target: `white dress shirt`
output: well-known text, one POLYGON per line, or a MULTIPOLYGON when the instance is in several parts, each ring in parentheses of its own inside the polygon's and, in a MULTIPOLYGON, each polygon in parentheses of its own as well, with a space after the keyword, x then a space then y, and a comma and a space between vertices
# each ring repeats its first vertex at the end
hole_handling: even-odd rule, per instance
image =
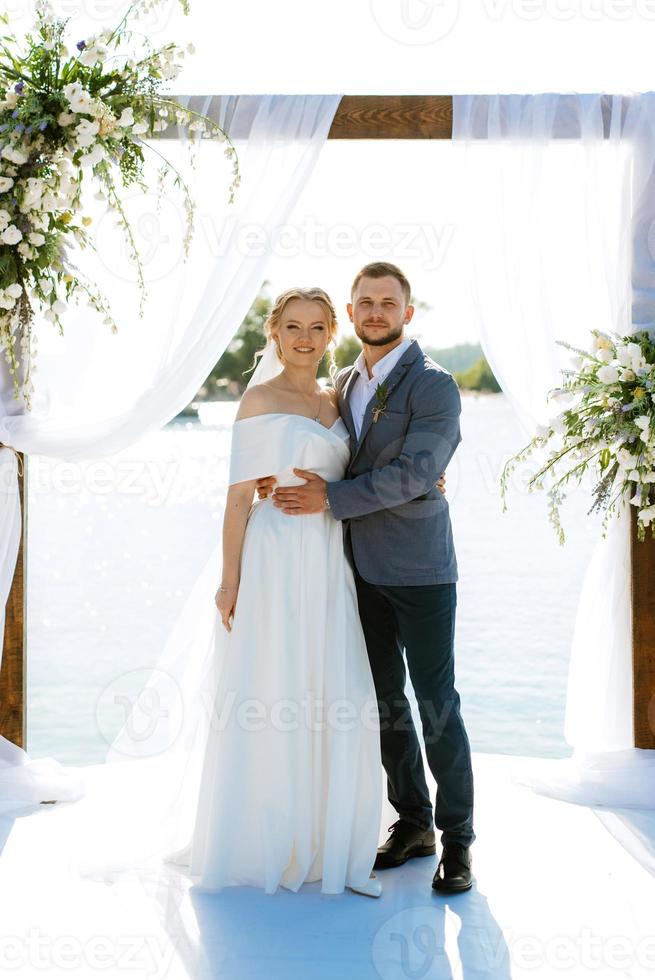
POLYGON ((349 404, 357 436, 359 438, 367 406, 371 398, 375 396, 377 385, 383 382, 413 341, 409 338, 405 338, 400 344, 383 357, 373 366, 371 379, 369 377, 363 350, 354 363, 354 367, 359 375, 352 388, 349 399, 349 404))

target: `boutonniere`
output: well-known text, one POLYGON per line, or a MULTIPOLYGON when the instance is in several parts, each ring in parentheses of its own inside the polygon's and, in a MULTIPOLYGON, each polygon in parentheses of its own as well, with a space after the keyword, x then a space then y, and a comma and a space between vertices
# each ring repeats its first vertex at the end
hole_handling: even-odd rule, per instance
POLYGON ((385 411, 389 394, 386 383, 382 383, 377 385, 375 392, 376 404, 373 414, 373 423, 377 422, 379 418, 385 411))

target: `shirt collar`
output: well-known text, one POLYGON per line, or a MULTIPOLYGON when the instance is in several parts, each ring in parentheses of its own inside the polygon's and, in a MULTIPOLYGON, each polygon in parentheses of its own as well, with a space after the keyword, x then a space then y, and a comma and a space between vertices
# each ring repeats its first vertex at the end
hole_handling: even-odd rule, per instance
POLYGON ((369 377, 363 350, 361 351, 354 363, 354 367, 364 379, 368 383, 387 375, 395 365, 414 340, 410 338, 405 338, 398 346, 390 351, 373 366, 371 379, 369 377))

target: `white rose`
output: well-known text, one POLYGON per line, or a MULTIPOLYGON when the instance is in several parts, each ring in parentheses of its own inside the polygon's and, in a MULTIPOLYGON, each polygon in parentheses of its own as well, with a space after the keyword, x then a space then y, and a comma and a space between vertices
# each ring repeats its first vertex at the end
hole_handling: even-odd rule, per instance
POLYGON ((43 196, 41 203, 41 206, 44 211, 49 212, 56 210, 58 205, 57 197, 51 192, 47 192, 43 196))
POLYGON ((123 109, 123 110, 118 120, 118 125, 123 128, 134 125, 133 109, 131 107, 127 107, 123 109))
POLYGON ((13 283, 6 287, 5 292, 14 298, 18 298, 22 295, 23 287, 18 283, 13 283))
POLYGON ((79 86, 68 96, 70 110, 75 113, 83 112, 87 113, 91 112, 92 107, 94 103, 89 93, 79 86))
POLYGON ((74 122, 76 117, 74 113, 62 112, 58 115, 57 120, 58 124, 63 127, 66 127, 70 125, 74 122))
POLYGON ((33 245, 38 247, 43 245, 46 240, 44 235, 38 232, 30 232, 28 236, 28 241, 33 245))
POLYGON ((3 292, 0 295, 0 308, 2 309, 9 310, 13 309, 17 301, 3 292))
POLYGON ((64 86, 62 90, 65 97, 69 102, 74 96, 79 94, 83 90, 81 84, 78 82, 74 82, 68 84, 64 86))
POLYGON ((556 433, 561 434, 565 434, 567 430, 567 426, 563 416, 559 415, 550 420, 550 428, 556 433))
POLYGON ((97 44, 93 44, 84 48, 78 56, 79 62, 87 67, 92 67, 98 63, 102 64, 106 60, 109 50, 97 44))
POLYGON ((601 349, 598 351, 597 358, 608 365, 613 359, 613 355, 611 351, 607 349, 601 349))
POLYGON ((9 213, 6 209, 0 209, 0 230, 6 227, 10 221, 11 217, 9 213))
POLYGON ((619 374, 618 369, 612 366, 606 365, 598 369, 597 374, 599 380, 604 383, 611 384, 617 382, 619 379, 619 374))
POLYGON ((104 147, 100 143, 96 143, 89 153, 82 155, 79 162, 82 167, 92 166, 102 160, 106 155, 104 147))
POLYGON ((43 278, 39 280, 39 285, 43 293, 47 295, 52 291, 53 285, 51 281, 47 279, 43 278))
POLYGON ((6 245, 14 245, 21 241, 22 237, 23 237, 21 231, 14 225, 11 224, 0 233, 0 238, 6 245))
POLYGON ((633 370, 629 368, 624 368, 621 373, 622 381, 635 381, 636 376, 633 370))
POLYGON ((75 130, 79 137, 90 135, 94 135, 98 133, 100 126, 99 120, 95 119, 91 120, 82 118, 75 128, 75 130))
POLYGON ((631 356, 628 347, 623 345, 618 345, 616 348, 616 356, 621 366, 626 367, 630 364, 631 356))
POLYGON ((655 517, 655 505, 651 505, 651 506, 643 509, 638 512, 638 516, 644 525, 649 526, 651 522, 655 517))
POLYGON ((634 418, 634 422, 637 427, 641 429, 647 429, 650 425, 650 416, 645 415, 634 418))
POLYGON ((12 188, 14 184, 14 180, 10 177, 0 176, 0 193, 4 193, 8 191, 12 188))
POLYGON ((618 449, 616 454, 617 460, 624 469, 634 469, 637 464, 637 457, 633 455, 623 447, 618 449))
POLYGON ((591 351, 594 353, 603 348, 610 348, 611 343, 607 335, 597 332, 593 333, 591 345, 591 351))
POLYGON ((13 163, 20 165, 26 163, 28 158, 27 155, 15 146, 11 144, 7 144, 1 151, 0 156, 5 159, 9 160, 13 163))
POLYGON ((17 246, 17 250, 22 257, 27 260, 32 260, 35 256, 34 250, 24 241, 21 241, 17 246))

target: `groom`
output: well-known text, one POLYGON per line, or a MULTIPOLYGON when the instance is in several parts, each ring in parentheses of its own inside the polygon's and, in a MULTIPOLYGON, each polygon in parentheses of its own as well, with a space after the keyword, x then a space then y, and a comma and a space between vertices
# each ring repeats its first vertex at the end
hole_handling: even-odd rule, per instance
POLYGON ((378 700, 383 764, 387 774, 389 800, 399 814, 388 840, 378 850, 375 868, 397 867, 413 857, 436 853, 431 802, 425 778, 421 750, 405 692, 406 671, 403 649, 418 704, 428 763, 437 784, 434 824, 441 830, 442 854, 432 883, 435 891, 462 892, 472 887, 470 846, 473 842, 473 779, 470 748, 454 683, 454 644, 457 568, 448 504, 435 485, 460 441, 460 393, 454 378, 425 355, 416 341, 403 336, 413 314, 410 285, 401 270, 388 262, 366 265, 355 278, 347 311, 364 349, 353 366, 342 369, 336 378, 339 409, 351 435, 351 460, 344 480, 327 483, 311 471, 294 471, 308 482, 300 486, 275 489, 272 501, 287 514, 307 514, 329 509, 343 524, 346 553, 354 572, 360 613, 378 700))

